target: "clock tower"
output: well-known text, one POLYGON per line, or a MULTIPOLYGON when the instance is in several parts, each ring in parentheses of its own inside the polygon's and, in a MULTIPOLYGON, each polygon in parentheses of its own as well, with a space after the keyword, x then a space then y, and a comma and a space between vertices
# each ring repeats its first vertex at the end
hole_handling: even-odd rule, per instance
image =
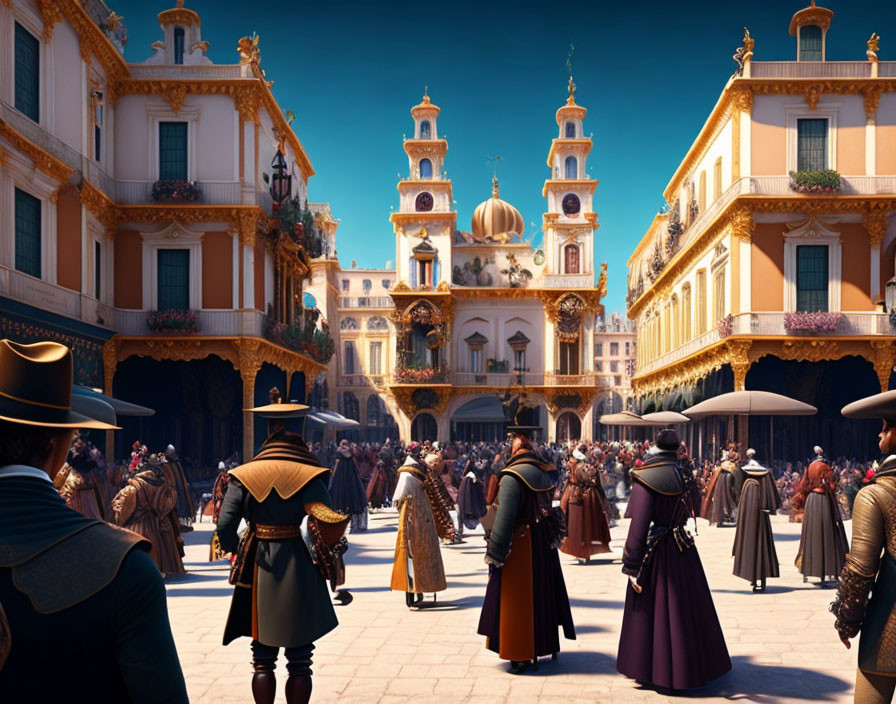
POLYGON ((396 263, 398 280, 416 290, 435 290, 440 284, 449 285, 451 276, 451 248, 457 215, 452 207, 452 184, 443 171, 448 142, 439 135, 438 124, 439 109, 425 93, 421 103, 411 109, 414 125, 413 137, 404 141, 403 145, 409 161, 409 175, 397 183, 400 196, 399 210, 391 215, 396 238, 396 263))
POLYGON ((587 159, 592 147, 592 140, 584 135, 583 120, 588 110, 575 103, 575 84, 570 76, 568 100, 556 113, 559 135, 553 139, 547 160, 551 173, 543 188, 543 195, 547 200, 547 211, 543 217, 545 264, 545 283, 548 288, 588 288, 593 286, 595 269, 593 252, 594 232, 599 226, 593 206, 594 194, 599 181, 590 179, 587 170, 587 159))

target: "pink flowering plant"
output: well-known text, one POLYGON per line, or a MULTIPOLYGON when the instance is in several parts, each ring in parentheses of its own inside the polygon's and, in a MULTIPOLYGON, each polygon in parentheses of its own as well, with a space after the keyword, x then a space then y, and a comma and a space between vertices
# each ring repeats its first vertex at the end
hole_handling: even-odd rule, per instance
POLYGON ((199 331, 199 320, 197 311, 184 309, 167 309, 169 310, 150 311, 148 318, 148 325, 151 331, 158 333, 177 334, 191 334, 199 331))
POLYGON ((201 191, 198 185, 195 181, 191 181, 178 179, 163 179, 155 182, 152 187, 151 198, 152 202, 169 202, 184 203, 197 202, 201 197, 201 191))
POLYGON ((838 172, 828 169, 824 170, 790 171, 791 180, 790 185, 791 190, 806 194, 815 194, 838 193, 841 189, 841 178, 838 172))
POLYGON ((393 377, 397 383, 436 383, 443 382, 447 376, 447 369, 443 367, 434 368, 430 367, 407 367, 396 369, 393 377))
POLYGON ((785 313, 784 326, 789 333, 812 335, 830 334, 837 330, 842 320, 842 314, 835 312, 800 312, 785 313))

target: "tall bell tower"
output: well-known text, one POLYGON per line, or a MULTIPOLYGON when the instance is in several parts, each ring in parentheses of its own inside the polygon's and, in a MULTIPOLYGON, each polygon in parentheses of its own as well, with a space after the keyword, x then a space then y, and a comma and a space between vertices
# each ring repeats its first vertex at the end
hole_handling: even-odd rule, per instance
POLYGON ((444 171, 447 141, 439 136, 438 123, 440 108, 431 102, 428 94, 424 94, 422 101, 411 109, 414 125, 413 137, 404 141, 403 145, 409 161, 409 175, 397 183, 400 196, 399 209, 390 216, 396 236, 396 264, 398 280, 414 289, 435 290, 440 284, 449 285, 451 276, 451 248, 457 215, 452 207, 452 183, 444 171))
POLYGON ((557 110, 556 119, 560 132, 552 141, 547 160, 551 173, 543 188, 543 195, 547 201, 547 211, 543 217, 545 261, 545 278, 547 287, 584 288, 593 286, 594 272, 594 232, 599 227, 593 201, 598 181, 588 178, 587 159, 592 148, 592 140, 584 134, 583 123, 587 110, 575 103, 576 86, 570 76, 567 102, 557 110))

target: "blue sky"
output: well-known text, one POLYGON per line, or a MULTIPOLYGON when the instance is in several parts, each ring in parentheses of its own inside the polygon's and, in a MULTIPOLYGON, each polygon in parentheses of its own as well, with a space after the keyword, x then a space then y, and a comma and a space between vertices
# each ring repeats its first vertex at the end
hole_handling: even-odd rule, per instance
MULTIPOLYGON (((539 228, 546 203, 540 194, 548 171, 545 159, 557 129, 554 113, 566 98, 566 58, 570 42, 576 44, 574 67, 578 103, 589 109, 584 130, 595 138, 588 171, 600 181, 595 199, 600 221, 595 247, 596 260, 609 262, 608 311, 624 311, 626 261, 661 204, 663 189, 701 127, 735 66, 731 58, 747 25, 756 41, 755 60, 795 59, 795 40, 787 31, 792 14, 809 3, 800 1, 736 3, 583 0, 579 2, 426 2, 341 0, 253 2, 222 0, 187 0, 186 6, 199 12, 210 58, 217 63, 237 63, 236 40, 257 31, 264 67, 280 105, 297 114, 293 125, 317 172, 310 182, 310 200, 330 202, 333 215, 341 220, 336 246, 343 266, 377 267, 394 258, 394 236, 387 216, 398 201, 397 179, 408 172, 401 137, 413 131, 409 109, 420 100, 425 84, 433 101, 442 108, 439 128, 450 144, 445 168, 453 181, 459 228, 468 230, 474 207, 490 195, 491 168, 485 156, 501 153, 501 196, 522 211, 529 234, 539 228)), ((874 30, 881 35, 881 60, 896 59, 896 3, 877 0, 819 2, 835 12, 827 47, 828 60, 864 60, 865 41, 874 30)), ((152 53, 149 44, 162 37, 155 15, 175 3, 140 0, 107 0, 125 20, 129 32, 126 59, 140 62, 152 53)))

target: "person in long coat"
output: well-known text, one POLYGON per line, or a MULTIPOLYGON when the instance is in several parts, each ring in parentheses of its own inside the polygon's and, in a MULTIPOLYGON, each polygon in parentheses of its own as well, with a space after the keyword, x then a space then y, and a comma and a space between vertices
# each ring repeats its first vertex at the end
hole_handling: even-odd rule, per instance
POLYGON ((549 475, 556 468, 542 460, 533 448, 529 436, 531 429, 524 427, 510 428, 513 434, 510 459, 500 473, 495 521, 489 536, 485 560, 489 567, 489 578, 477 633, 486 637, 486 647, 511 663, 511 673, 522 673, 530 667, 537 669, 539 657, 549 656, 555 659, 560 649, 558 629, 562 629, 567 640, 576 638, 570 606, 557 549, 562 533, 562 519, 552 508, 554 482, 549 475))
POLYGON ((78 436, 74 441, 63 466, 54 479, 54 484, 67 505, 88 518, 106 521, 106 500, 100 487, 96 471, 96 462, 91 458, 89 445, 82 436, 78 436))
POLYGON ((187 532, 192 531, 196 512, 190 492, 189 485, 182 464, 174 446, 170 444, 166 447, 164 454, 163 469, 168 477, 169 482, 173 481, 175 487, 177 503, 176 511, 181 527, 181 532, 187 532))
POLYGON ((599 474, 585 461, 585 455, 577 448, 567 460, 568 482, 560 500, 560 506, 566 517, 568 533, 559 551, 577 558, 587 563, 592 555, 611 552, 609 519, 599 474))
POLYGON ((859 490, 853 506, 852 545, 839 578, 837 597, 830 609, 836 618, 834 625, 845 648, 851 648, 850 639, 861 633, 858 649, 858 665, 855 688, 855 704, 890 704, 896 691, 896 616, 896 391, 889 391, 851 403, 842 409, 842 414, 848 418, 883 419, 883 428, 879 435, 879 449, 885 458, 868 484, 859 490))
POLYGON ((329 484, 329 490, 333 505, 336 510, 351 517, 351 532, 361 532, 367 530, 368 514, 368 501, 366 491, 360 475, 355 453, 347 440, 343 439, 337 450, 335 463, 329 484))
POLYGON ((737 525, 733 549, 735 575, 750 582, 754 592, 765 591, 767 579, 780 577, 779 566, 770 519, 770 515, 775 513, 782 503, 770 470, 759 464, 755 459, 755 450, 747 449, 748 462, 737 470, 735 489, 740 495, 737 525))
POLYGON ((183 546, 176 513, 176 491, 165 479, 160 461, 154 457, 150 457, 138 468, 137 472, 118 493, 111 503, 115 523, 144 537, 152 543, 150 555, 163 575, 186 573, 183 563, 183 546))
POLYGON ((280 647, 285 648, 288 676, 285 689, 287 704, 308 704, 312 689, 312 656, 314 642, 334 629, 338 624, 325 577, 318 566, 330 545, 340 542, 349 518, 333 510, 326 482, 327 468, 320 466, 300 435, 286 430, 285 420, 300 416, 308 407, 282 403, 273 389, 272 404, 253 409, 256 414, 269 420, 269 435, 253 460, 230 471, 231 478, 216 527, 222 549, 237 555, 230 578, 235 587, 223 639, 225 646, 240 637, 250 637, 253 663, 252 693, 256 704, 273 704, 276 692, 275 666, 280 647), (311 539, 329 527, 335 532, 323 545, 311 539), (307 518, 312 549, 306 546, 301 523, 307 518), (249 528, 241 541, 237 532, 242 518, 249 528))
POLYGON ((737 510, 737 503, 734 490, 734 474, 737 466, 729 459, 727 450, 723 450, 721 461, 709 482, 705 496, 701 506, 700 515, 712 525, 722 526, 726 523, 732 523, 736 520, 737 510))
POLYGON ((631 472, 633 483, 629 500, 633 515, 623 554, 623 572, 629 576, 616 669, 627 677, 663 688, 682 690, 698 687, 730 671, 731 663, 700 558, 692 538, 686 529, 686 523, 691 514, 689 482, 677 459, 678 436, 671 429, 658 434, 655 450, 641 466, 631 472))
POLYGON ((458 535, 462 539, 465 528, 469 530, 475 529, 487 512, 485 497, 485 490, 479 472, 483 472, 484 468, 475 467, 471 461, 466 466, 467 470, 460 484, 457 501, 458 535))
POLYGON ((368 483, 366 491, 369 505, 370 508, 374 510, 383 508, 389 505, 391 495, 389 491, 391 480, 385 462, 381 459, 376 461, 375 467, 368 483))
POLYGON ((795 564, 803 575, 804 583, 810 577, 818 577, 825 586, 830 578, 834 582, 843 568, 849 547, 838 502, 835 497, 832 468, 823 460, 823 450, 819 447, 815 447, 817 459, 808 466, 795 491, 804 507, 800 544, 795 564))
POLYGON ((391 591, 404 591, 406 596, 406 604, 409 608, 422 602, 424 593, 435 593, 448 589, 440 549, 439 535, 430 499, 424 486, 427 470, 417 458, 410 453, 398 471, 398 482, 392 502, 399 512, 398 529, 390 587, 391 591))

